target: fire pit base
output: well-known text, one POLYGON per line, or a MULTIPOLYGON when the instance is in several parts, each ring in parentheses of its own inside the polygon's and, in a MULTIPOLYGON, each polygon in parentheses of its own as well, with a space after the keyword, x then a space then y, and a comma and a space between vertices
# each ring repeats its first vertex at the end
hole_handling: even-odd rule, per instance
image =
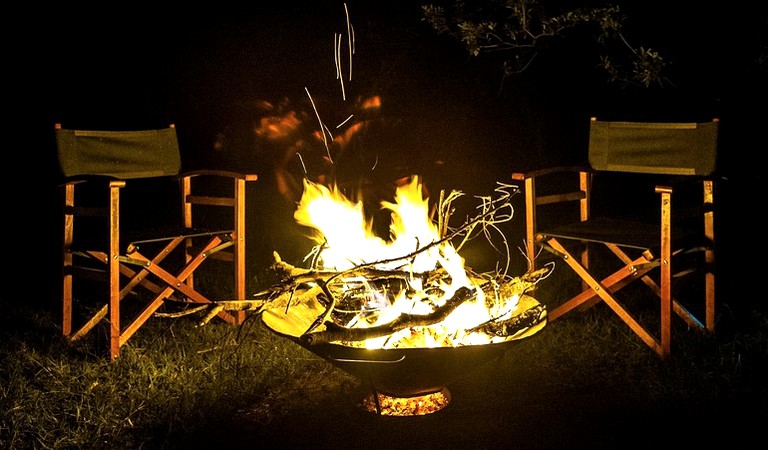
POLYGON ((364 395, 359 405, 364 411, 383 416, 390 416, 405 417, 426 415, 438 412, 445 408, 451 402, 451 396, 450 392, 446 387, 438 391, 421 395, 403 397, 386 394, 375 390, 364 395))

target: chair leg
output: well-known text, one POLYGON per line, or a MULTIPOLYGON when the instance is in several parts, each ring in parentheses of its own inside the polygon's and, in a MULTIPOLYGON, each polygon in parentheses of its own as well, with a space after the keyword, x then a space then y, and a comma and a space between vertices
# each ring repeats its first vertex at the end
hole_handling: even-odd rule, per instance
POLYGON ((125 187, 125 181, 118 182, 110 182, 109 222, 109 256, 108 260, 109 284, 109 310, 110 332, 110 358, 114 361, 119 357, 120 351, 120 331, 121 327, 120 320, 120 263, 119 259, 120 253, 120 188, 125 187))
MULTIPOLYGON (((592 298, 596 295, 617 314, 622 321, 652 349, 662 358, 666 358, 670 351, 657 339, 642 326, 615 298, 612 293, 637 278, 638 274, 643 274, 652 269, 647 263, 648 261, 644 256, 636 260, 638 266, 642 266, 641 273, 631 267, 625 267, 602 281, 597 280, 555 239, 549 239, 546 243, 563 255, 563 259, 579 276, 585 282, 589 285, 590 289, 583 292, 573 299, 557 308, 548 314, 549 319, 553 320, 592 298)), ((662 320, 661 327, 669 327, 669 321, 662 320)), ((663 328, 660 332, 662 339, 665 333, 663 328)))
POLYGON ((714 270, 715 264, 715 257, 714 246, 715 242, 714 227, 714 184, 712 180, 705 180, 703 184, 703 202, 705 206, 704 220, 705 228, 704 232, 706 237, 709 241, 710 245, 705 252, 705 263, 707 268, 705 278, 706 312, 705 321, 707 330, 713 333, 715 330, 715 274, 714 270))
MULTIPOLYGON (((233 251, 234 261, 234 281, 235 295, 237 299, 246 299, 246 181, 243 179, 236 179, 234 188, 235 208, 235 212, 234 247, 233 251)), ((244 323, 246 316, 244 311, 238 311, 234 313, 235 320, 235 324, 240 325, 244 323)))
MULTIPOLYGON (((689 326, 701 329, 705 329, 705 325, 692 313, 679 303, 675 298, 671 296, 672 310, 676 315, 686 322, 689 326)), ((633 263, 630 258, 617 246, 613 244, 604 244, 626 265, 634 264, 633 263)), ((662 297, 662 291, 660 286, 650 277, 646 275, 640 278, 657 296, 662 297)), ((649 253, 646 257, 649 261, 653 258, 649 253)))
MULTIPOLYGON (((174 292, 178 292, 197 303, 211 303, 211 300, 206 297, 185 282, 205 260, 209 251, 217 247, 222 241, 221 237, 215 236, 191 259, 187 263, 177 275, 173 275, 158 265, 154 264, 137 250, 129 256, 136 261, 145 263, 143 269, 151 273, 167 285, 153 300, 150 304, 124 332, 123 340, 126 340, 157 310, 164 300, 174 292)), ((226 312, 219 312, 219 317, 231 324, 238 324, 238 318, 226 312)))
MULTIPOLYGON (((110 289, 110 302, 93 315, 78 331, 70 335, 70 339, 74 341, 84 336, 106 316, 110 315, 110 322, 120 319, 120 302, 139 285, 156 295, 154 299, 129 323, 123 328, 110 326, 110 356, 113 360, 119 357, 120 349, 130 338, 174 292, 178 292, 198 303, 210 303, 211 301, 186 282, 192 274, 222 242, 222 238, 214 235, 198 253, 189 260, 177 275, 173 275, 159 265, 185 238, 176 238, 171 241, 151 260, 136 250, 128 257, 109 258, 106 253, 93 251, 86 252, 89 256, 104 262, 109 266, 112 261, 117 261, 116 268, 121 276, 130 279, 121 287, 115 283, 110 289), (165 288, 148 279, 148 275, 152 275, 163 281, 165 288), (140 270, 131 269, 131 264, 141 266, 140 270)), ((217 315, 230 324, 238 324, 238 317, 226 312, 221 312, 217 315)))
POLYGON ((74 215, 73 210, 74 206, 75 186, 73 183, 67 183, 64 187, 64 227, 63 240, 62 295, 62 336, 69 337, 72 332, 72 314, 73 292, 73 256, 71 250, 73 241, 74 219, 74 215))

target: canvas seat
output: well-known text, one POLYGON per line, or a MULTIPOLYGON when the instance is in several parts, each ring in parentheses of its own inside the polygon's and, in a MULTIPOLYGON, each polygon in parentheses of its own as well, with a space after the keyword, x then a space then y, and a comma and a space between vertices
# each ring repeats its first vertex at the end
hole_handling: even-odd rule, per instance
MULTIPOLYGON (((121 347, 168 301, 175 301, 176 307, 213 302, 211 294, 202 292, 195 280, 196 271, 217 261, 227 265, 230 281, 205 291, 227 292, 227 299, 246 299, 246 185, 256 180, 257 175, 218 170, 181 171, 181 154, 175 127, 145 130, 114 131, 64 129, 57 123, 55 130, 58 159, 63 179, 62 335, 73 341, 81 339, 106 318, 108 324, 109 356, 113 360, 119 357, 121 347), (94 284, 86 280, 103 282, 94 284)), ((245 314, 221 312, 218 317, 234 325, 242 323, 245 314)))
POLYGON ((552 322, 574 310, 584 310, 599 303, 605 304, 646 344, 662 358, 669 357, 672 347, 672 315, 678 316, 690 327, 709 332, 715 331, 715 177, 719 121, 682 123, 603 121, 591 118, 589 139, 589 167, 559 167, 512 174, 512 179, 520 182, 525 193, 526 249, 530 270, 550 259, 570 267, 581 282, 581 289, 566 301, 549 310, 548 317, 552 322), (645 293, 649 293, 657 305, 650 314, 645 293), (650 289, 642 292, 634 287, 638 279, 650 289))

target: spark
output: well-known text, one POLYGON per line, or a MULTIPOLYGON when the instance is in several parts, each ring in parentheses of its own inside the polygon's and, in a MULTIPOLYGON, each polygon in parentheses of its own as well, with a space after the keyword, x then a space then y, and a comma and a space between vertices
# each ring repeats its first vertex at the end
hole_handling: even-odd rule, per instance
POLYGON ((341 127, 351 119, 351 118, 355 115, 351 114, 346 119, 336 126, 337 129, 341 127))
POLYGON ((325 130, 327 130, 327 128, 324 124, 321 118, 310 93, 309 92, 308 88, 305 87, 305 90, 309 98, 318 120, 323 139, 323 142, 330 162, 333 163, 333 160, 331 156, 329 146, 328 144, 325 130))
POLYGON ((296 155, 297 156, 302 167, 303 172, 306 177, 307 174, 307 170, 303 159, 300 153, 297 152, 296 155))
POLYGON ((344 6, 346 18, 347 28, 348 43, 349 61, 349 81, 353 80, 352 79, 352 56, 355 52, 354 47, 354 29, 351 24, 349 18, 349 13, 348 8, 345 2, 344 6))
POLYGON ((341 53, 341 41, 342 37, 341 34, 334 33, 334 58, 336 69, 336 76, 340 83, 342 94, 342 99, 346 100, 345 88, 342 74, 341 59, 340 55, 341 53))

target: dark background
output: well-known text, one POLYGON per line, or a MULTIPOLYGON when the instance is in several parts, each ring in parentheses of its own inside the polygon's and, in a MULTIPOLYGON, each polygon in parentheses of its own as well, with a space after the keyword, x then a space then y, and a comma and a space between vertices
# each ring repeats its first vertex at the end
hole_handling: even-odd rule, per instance
MULTIPOLYGON (((254 139, 253 128, 265 114, 264 102, 307 113, 308 131, 317 125, 304 88, 310 91, 326 124, 335 124, 354 111, 357 97, 381 95, 382 107, 348 153, 336 163, 340 180, 365 181, 374 185, 412 174, 423 175, 431 192, 457 188, 473 195, 490 195, 497 182, 509 182, 511 172, 532 169, 548 163, 584 163, 589 116, 608 119, 699 120, 721 119, 723 146, 718 165, 727 200, 720 215, 722 258, 733 284, 757 269, 740 264, 743 243, 737 230, 765 206, 753 189, 762 189, 762 159, 767 147, 765 137, 768 24, 763 1, 732 1, 705 6, 695 1, 618 2, 628 19, 625 30, 635 43, 656 49, 667 57, 671 86, 647 89, 622 89, 602 83, 595 77, 595 51, 581 42, 567 42, 543 55, 528 72, 507 80, 500 91, 499 67, 493 60, 470 58, 458 42, 436 34, 421 20, 420 1, 347 1, 356 41, 352 81, 347 84, 347 101, 342 101, 331 50, 334 33, 347 31, 343 1, 289 2, 277 5, 229 5, 225 2, 163 6, 126 3, 97 9, 62 4, 23 12, 7 19, 17 26, 9 39, 8 88, 14 127, 19 119, 24 138, 7 151, 24 169, 7 177, 12 203, 6 214, 15 228, 13 261, 24 283, 13 283, 21 296, 56 307, 59 289, 60 235, 59 177, 53 142, 53 123, 60 122, 71 128, 140 128, 176 124, 183 147, 185 167, 223 167, 260 173, 251 265, 262 268, 274 249, 294 261, 310 248, 292 228, 292 201, 275 190, 273 173, 278 166, 300 176, 300 166, 283 160, 286 148, 254 139), (758 202, 743 208, 744 199, 758 202)), ((314 162, 308 148, 309 173, 323 171, 314 162)), ((523 235, 508 236, 517 246, 523 235)))

